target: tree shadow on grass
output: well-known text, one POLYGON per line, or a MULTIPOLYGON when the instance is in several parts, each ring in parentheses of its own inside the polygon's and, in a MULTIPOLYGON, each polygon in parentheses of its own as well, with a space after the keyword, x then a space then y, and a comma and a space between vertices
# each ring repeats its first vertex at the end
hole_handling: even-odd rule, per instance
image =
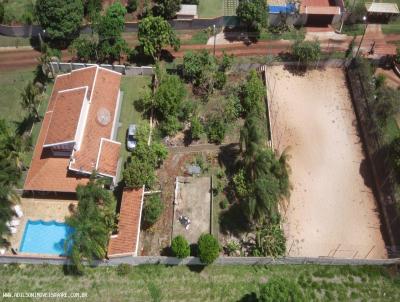
POLYGON ((35 118, 32 116, 29 115, 25 117, 20 121, 18 121, 14 122, 16 126, 16 134, 20 136, 24 135, 25 133, 30 131, 33 126, 35 122, 35 118))
POLYGON ((233 203, 226 211, 221 212, 219 219, 221 232, 226 235, 228 234, 232 234, 238 238, 240 234, 251 231, 250 230, 249 224, 244 212, 243 206, 237 202, 233 203))
POLYGON ((255 302, 259 301, 257 297, 256 293, 252 292, 247 294, 246 294, 239 300, 236 302, 255 302))
POLYGON ((202 265, 189 265, 187 266, 188 268, 191 272, 200 273, 204 270, 206 266, 202 265))

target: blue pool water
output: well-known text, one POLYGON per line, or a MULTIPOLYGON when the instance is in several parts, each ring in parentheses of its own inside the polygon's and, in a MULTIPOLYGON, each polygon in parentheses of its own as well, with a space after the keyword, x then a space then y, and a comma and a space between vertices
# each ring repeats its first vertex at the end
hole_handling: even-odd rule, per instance
POLYGON ((269 5, 268 8, 270 13, 291 13, 295 11, 296 9, 295 5, 291 3, 283 6, 273 5, 269 5))
POLYGON ((64 223, 59 223, 55 221, 32 220, 28 220, 26 224, 25 229, 20 247, 20 252, 31 253, 45 254, 56 255, 66 255, 64 248, 65 242, 68 236, 73 232, 73 228, 64 223))

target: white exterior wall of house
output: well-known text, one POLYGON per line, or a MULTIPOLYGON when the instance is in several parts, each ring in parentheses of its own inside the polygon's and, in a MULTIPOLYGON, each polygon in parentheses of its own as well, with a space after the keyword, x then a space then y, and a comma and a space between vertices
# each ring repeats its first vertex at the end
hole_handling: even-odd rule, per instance
POLYGON ((87 119, 90 104, 87 96, 88 88, 87 86, 84 99, 81 110, 79 119, 75 136, 75 142, 76 142, 75 146, 75 150, 79 150, 82 140, 87 119))

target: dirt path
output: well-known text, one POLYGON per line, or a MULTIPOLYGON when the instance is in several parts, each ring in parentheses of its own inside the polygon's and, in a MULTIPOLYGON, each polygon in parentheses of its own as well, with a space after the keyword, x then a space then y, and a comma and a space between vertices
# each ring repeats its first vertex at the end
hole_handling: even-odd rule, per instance
MULTIPOLYGON (((187 147, 183 146, 174 147, 170 147, 168 148, 170 152, 171 153, 175 154, 186 153, 196 153, 208 151, 209 152, 218 152, 224 147, 228 145, 232 145, 232 144, 222 144, 218 145, 212 144, 201 144, 197 145, 191 145, 187 147)), ((234 144, 233 145, 237 145, 239 148, 238 144, 234 144)))
MULTIPOLYGON (((285 40, 279 40, 275 41, 261 41, 247 46, 242 43, 234 43, 216 46, 216 56, 222 56, 223 52, 237 56, 261 56, 270 54, 275 55, 289 51, 293 42, 285 40)), ((23 69, 29 67, 33 67, 37 65, 37 59, 41 53, 33 49, 6 49, 0 51, 0 70, 5 71, 10 70, 23 69)), ((376 30, 367 33, 362 44, 361 51, 368 52, 375 41, 375 55, 388 54, 395 54, 396 47, 392 44, 386 43, 400 40, 400 35, 392 35, 376 34, 376 30)), ((351 37, 337 39, 333 38, 326 38, 322 35, 320 39, 322 49, 324 52, 343 51, 347 50, 351 37)), ((182 45, 179 51, 175 52, 171 49, 169 49, 172 53, 174 57, 179 58, 183 57, 185 53, 190 50, 195 51, 199 51, 205 49, 211 51, 213 50, 213 45, 182 45)), ((62 61, 66 62, 72 59, 69 51, 63 51, 62 56, 62 61)), ((361 37, 357 37, 356 44, 359 42, 361 37)))
POLYGON ((295 76, 281 66, 269 68, 268 74, 272 127, 275 147, 281 152, 289 147, 291 174, 293 189, 289 203, 284 214, 284 227, 287 238, 287 247, 289 255, 294 256, 361 258, 387 258, 385 246, 380 229, 381 226, 374 197, 369 185, 370 181, 368 169, 362 150, 362 146, 357 132, 355 116, 345 81, 344 72, 340 69, 327 68, 323 71, 315 70, 309 71, 303 76, 295 76))
POLYGON ((190 159, 190 155, 184 154, 173 154, 171 153, 164 163, 161 169, 158 170, 157 176, 161 186, 162 195, 162 199, 164 203, 164 210, 162 215, 156 223, 149 229, 145 230, 141 230, 138 255, 144 256, 151 255, 160 255, 164 249, 170 246, 172 231, 173 210, 173 206, 175 186, 175 180, 178 175, 182 175, 183 171, 182 170, 184 163, 190 159))

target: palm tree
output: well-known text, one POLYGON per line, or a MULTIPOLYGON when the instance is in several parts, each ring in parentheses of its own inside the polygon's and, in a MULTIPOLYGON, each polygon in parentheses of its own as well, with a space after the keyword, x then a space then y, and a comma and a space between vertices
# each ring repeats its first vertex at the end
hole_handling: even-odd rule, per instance
POLYGON ((115 209, 116 205, 115 200, 111 192, 103 188, 101 182, 91 178, 90 182, 85 186, 78 186, 77 191, 78 201, 79 199, 78 207, 74 215, 66 219, 67 224, 71 226, 74 230, 67 239, 65 247, 78 273, 83 273, 82 259, 86 259, 90 262, 94 259, 102 259, 106 256, 109 237, 115 225, 115 209))
POLYGON ((246 119, 243 127, 240 132, 240 150, 243 155, 243 163, 245 167, 249 177, 254 181, 254 170, 258 164, 255 160, 259 150, 265 146, 266 136, 265 132, 260 119, 254 114, 250 114, 246 119))
POLYGON ((12 208, 13 204, 11 201, 10 194, 11 189, 7 186, 0 186, 0 247, 6 246, 9 245, 7 238, 10 234, 10 230, 8 225, 7 224, 12 218, 14 216, 14 212, 12 208))
POLYGON ((28 83, 21 94, 21 106, 26 110, 27 110, 29 115, 33 117, 35 121, 39 121, 40 119, 39 113, 38 110, 41 100, 38 88, 32 83, 34 82, 28 82, 28 83))

